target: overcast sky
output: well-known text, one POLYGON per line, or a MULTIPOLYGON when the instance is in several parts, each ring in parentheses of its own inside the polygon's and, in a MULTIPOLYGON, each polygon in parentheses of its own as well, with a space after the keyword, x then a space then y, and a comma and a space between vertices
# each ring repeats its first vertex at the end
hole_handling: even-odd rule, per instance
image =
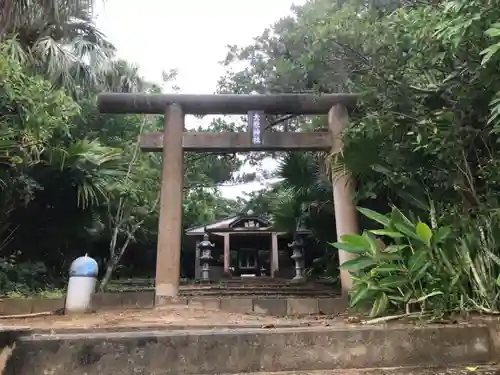
MULTIPOLYGON (((177 69, 179 73, 176 83, 181 89, 181 93, 202 94, 214 94, 218 78, 225 72, 219 63, 226 56, 226 45, 231 44, 245 45, 252 42, 252 38, 260 35, 264 29, 282 17, 289 14, 291 5, 304 3, 305 0, 125 0, 106 0, 104 5, 97 9, 97 25, 107 35, 117 48, 119 57, 138 65, 141 73, 148 81, 161 82, 163 70, 177 69)), ((221 188, 225 197, 241 196, 243 192, 259 189, 263 186, 256 182, 244 185, 221 188)), ((276 164, 272 160, 265 160, 263 167, 271 170, 276 164)), ((199 119, 187 118, 187 127, 198 125, 199 119)), ((252 171, 247 167, 244 171, 252 171)))

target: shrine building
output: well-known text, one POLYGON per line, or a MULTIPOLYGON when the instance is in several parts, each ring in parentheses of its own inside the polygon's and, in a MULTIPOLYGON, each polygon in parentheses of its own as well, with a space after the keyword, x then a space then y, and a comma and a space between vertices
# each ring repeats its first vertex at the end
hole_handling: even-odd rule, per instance
POLYGON ((210 280, 214 281, 234 277, 249 278, 270 277, 302 281, 304 271, 312 262, 317 252, 311 240, 309 231, 301 231, 300 235, 304 240, 300 250, 294 246, 294 240, 293 235, 285 232, 276 231, 269 220, 263 216, 255 215, 250 210, 247 214, 237 215, 212 223, 188 228, 185 232, 186 237, 184 245, 185 251, 190 252, 191 248, 195 255, 189 258, 194 260, 194 275, 194 279, 204 279, 203 267, 209 267, 210 280), (211 245, 209 255, 204 257, 203 250, 204 237, 211 245), (210 261, 204 261, 206 257, 210 261))

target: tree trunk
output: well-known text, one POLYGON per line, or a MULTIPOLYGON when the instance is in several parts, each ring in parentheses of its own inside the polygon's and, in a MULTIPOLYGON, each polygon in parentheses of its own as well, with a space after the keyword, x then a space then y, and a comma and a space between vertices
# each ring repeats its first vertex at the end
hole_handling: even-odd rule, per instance
MULTIPOLYGON (((106 272, 100 284, 99 290, 104 291, 111 278, 113 271, 120 261, 130 242, 132 238, 133 233, 138 229, 140 225, 144 221, 141 221, 133 230, 132 232, 128 233, 127 239, 125 241, 118 254, 113 255, 107 265, 106 272)), ((111 244, 113 250, 117 243, 115 242, 111 244)))
POLYGON ((99 287, 100 291, 104 291, 106 288, 112 276, 115 267, 117 262, 115 258, 112 258, 108 264, 107 265, 106 271, 104 276, 101 282, 99 287))

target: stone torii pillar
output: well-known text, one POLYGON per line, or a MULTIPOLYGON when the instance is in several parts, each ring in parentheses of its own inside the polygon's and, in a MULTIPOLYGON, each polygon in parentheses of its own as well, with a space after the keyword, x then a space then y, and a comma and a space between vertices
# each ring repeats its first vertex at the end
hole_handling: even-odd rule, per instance
MULTIPOLYGON (((183 151, 228 153, 266 151, 338 151, 341 146, 337 125, 345 123, 348 108, 354 107, 358 97, 353 94, 324 94, 318 95, 302 94, 229 95, 143 94, 107 93, 98 96, 98 107, 101 113, 156 114, 165 114, 164 132, 142 134, 141 139, 141 150, 146 151, 163 152, 163 158, 156 273, 156 303, 177 297, 180 275, 181 229, 183 177, 183 151), (258 121, 258 130, 254 124, 251 132, 184 132, 184 118, 185 114, 202 115, 212 114, 231 115, 247 114, 255 111, 261 114, 276 115, 284 114, 293 115, 322 115, 329 113, 329 132, 270 132, 258 121)), ((358 232, 354 206, 349 202, 351 185, 336 183, 334 187, 335 209, 338 235, 358 232)), ((350 276, 342 272, 341 279, 343 290, 347 292, 350 288, 350 276)), ((340 250, 339 257, 342 263, 347 257, 340 250)))
POLYGON ((180 260, 182 217, 182 204, 184 169, 182 144, 185 118, 182 108, 176 104, 172 104, 166 107, 163 143, 162 178, 160 200, 160 209, 158 235, 155 288, 157 303, 161 303, 164 297, 177 297, 180 278, 180 260))
MULTIPOLYGON (((347 170, 342 175, 335 178, 333 182, 333 197, 336 227, 337 241, 340 241, 340 237, 345 234, 359 233, 359 230, 356 209, 353 200, 354 189, 352 177, 347 170)), ((332 152, 339 152, 343 147, 341 133, 348 122, 348 114, 346 108, 340 105, 333 106, 328 114, 328 125, 332 138, 333 145, 332 152)), ((340 269, 340 276, 342 293, 347 294, 352 287, 352 279, 348 271, 340 269)), ((355 257, 355 255, 338 249, 339 263, 341 264, 355 257)))

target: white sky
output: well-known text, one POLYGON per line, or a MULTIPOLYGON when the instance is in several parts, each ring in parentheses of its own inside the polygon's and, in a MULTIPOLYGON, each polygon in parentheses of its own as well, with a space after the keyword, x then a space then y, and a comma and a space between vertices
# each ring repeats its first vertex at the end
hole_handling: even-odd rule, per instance
MULTIPOLYGON (((290 13, 292 3, 301 4, 306 0, 115 0, 105 0, 105 5, 97 9, 97 25, 107 35, 117 48, 119 57, 138 65, 141 73, 147 80, 161 83, 163 70, 177 69, 179 73, 176 83, 181 89, 181 93, 202 94, 211 94, 215 92, 218 78, 225 73, 219 62, 226 57, 226 45, 231 44, 245 45, 252 42, 252 38, 260 35, 266 27, 290 13)), ((258 182, 248 184, 221 188, 223 195, 229 198, 240 196, 245 192, 259 189, 265 186, 258 182)), ((188 128, 210 120, 197 120, 191 117, 186 119, 188 128)), ((273 169, 276 163, 272 159, 263 161, 262 169, 273 169)), ((245 167, 244 172, 253 171, 253 168, 245 167)))

